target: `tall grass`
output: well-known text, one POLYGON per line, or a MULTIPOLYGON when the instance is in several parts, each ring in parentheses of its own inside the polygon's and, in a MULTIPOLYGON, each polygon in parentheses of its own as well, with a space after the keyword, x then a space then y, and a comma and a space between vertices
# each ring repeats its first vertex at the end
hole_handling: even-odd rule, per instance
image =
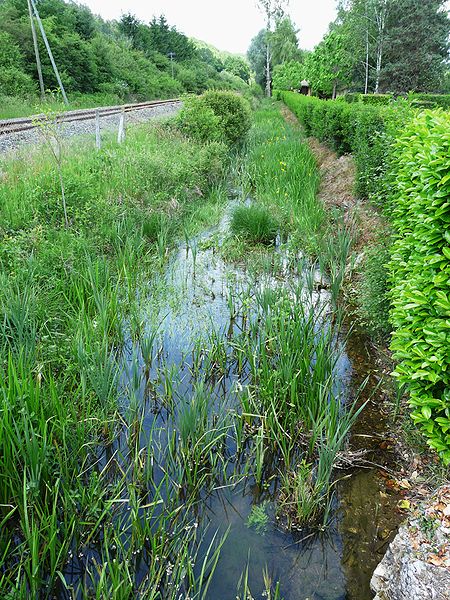
MULTIPOLYGON (((212 205, 217 206, 224 196, 213 189, 221 186, 227 154, 220 144, 205 146, 189 142, 163 126, 153 125, 130 130, 126 144, 119 146, 111 139, 98 154, 89 144, 65 149, 58 174, 51 157, 37 153, 2 164, 3 179, 0 189, 0 351, 0 591, 18 597, 51 597, 59 585, 81 597, 133 598, 139 593, 158 599, 166 588, 195 596, 208 579, 211 560, 216 560, 216 547, 211 549, 201 582, 195 572, 197 536, 187 531, 189 520, 181 506, 167 502, 167 490, 173 486, 167 474, 157 481, 152 480, 151 455, 138 447, 142 416, 134 403, 127 414, 128 445, 105 465, 98 455, 102 446, 110 447, 124 421, 119 400, 120 389, 119 360, 127 323, 151 271, 157 270, 162 255, 199 209, 196 199, 202 196, 204 219, 214 216, 216 208, 207 213, 208 195, 212 193, 212 205), (69 585, 64 569, 73 554, 93 556, 92 562, 85 565, 86 578, 69 585), (134 554, 159 539, 159 545, 149 549, 150 565, 145 581, 138 582, 134 554), (62 206, 59 173, 64 182, 67 217, 67 227, 62 206), (164 565, 169 554, 174 557, 170 574, 164 565), (146 495, 136 494, 144 482, 146 495), (169 532, 179 532, 173 540, 169 532)), ((152 339, 142 342, 142 352, 150 369, 152 339)), ((210 440, 202 445, 202 456, 214 442, 210 440)))

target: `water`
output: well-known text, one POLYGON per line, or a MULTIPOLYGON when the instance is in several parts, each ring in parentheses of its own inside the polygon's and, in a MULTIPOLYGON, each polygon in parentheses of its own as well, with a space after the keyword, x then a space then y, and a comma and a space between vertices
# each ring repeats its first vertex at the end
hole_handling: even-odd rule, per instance
MULTIPOLYGON (((274 506, 279 474, 274 470, 267 486, 260 488, 250 475, 236 476, 236 465, 232 458, 236 450, 232 439, 227 439, 224 452, 230 459, 221 484, 204 494, 196 509, 196 515, 206 548, 216 532, 227 535, 207 597, 211 600, 235 600, 239 581, 247 569, 249 586, 255 599, 264 597, 264 573, 274 582, 280 582, 281 599, 290 600, 369 600, 372 596, 369 586, 370 577, 395 532, 398 517, 395 512, 396 496, 386 491, 376 468, 339 471, 329 526, 323 531, 304 530, 288 532, 276 517, 274 506), (259 532, 247 523, 254 505, 263 505, 269 519, 265 531, 259 532)), ((225 263, 220 254, 221 243, 228 226, 227 214, 218 227, 203 233, 186 244, 181 243, 170 259, 163 275, 156 275, 148 284, 148 294, 140 298, 146 335, 155 339, 151 352, 151 365, 146 361, 142 347, 130 337, 123 350, 122 409, 124 420, 132 409, 144 411, 140 447, 147 446, 151 430, 156 463, 164 461, 163 452, 169 436, 177 429, 179 416, 190 404, 195 393, 195 365, 199 365, 198 373, 212 365, 203 362, 202 350, 210 344, 212 331, 218 339, 229 340, 245 328, 244 317, 238 306, 250 286, 253 291, 283 286, 285 277, 307 279, 301 255, 289 256, 281 247, 272 252, 278 265, 277 275, 270 274, 256 279, 242 267, 225 263), (164 404, 160 399, 172 396, 173 404, 164 404)), ((335 376, 338 384, 345 387, 348 397, 352 398, 352 389, 371 371, 370 357, 364 356, 364 344, 351 337, 338 360, 335 376)), ((245 383, 248 374, 245 368, 240 372, 231 363, 216 380, 213 371, 209 373, 211 409, 232 413, 237 407, 236 390, 245 383)), ((356 450, 367 445, 365 438, 357 438, 358 433, 378 431, 382 435, 383 424, 374 403, 369 405, 356 427, 352 445, 356 450)), ((316 285, 315 293, 307 298, 321 311, 329 305, 329 292, 322 286, 316 285)), ((102 465, 106 464, 112 452, 127 445, 124 431, 111 449, 101 457, 102 465)), ((377 436, 372 448, 378 463, 386 460, 376 445, 377 436)), ((73 581, 76 577, 73 563, 65 574, 73 581)), ((322 279, 317 269, 312 276, 317 285, 322 279)), ((143 563, 138 579, 144 576, 146 567, 143 563)), ((155 482, 162 477, 156 468, 155 482)))

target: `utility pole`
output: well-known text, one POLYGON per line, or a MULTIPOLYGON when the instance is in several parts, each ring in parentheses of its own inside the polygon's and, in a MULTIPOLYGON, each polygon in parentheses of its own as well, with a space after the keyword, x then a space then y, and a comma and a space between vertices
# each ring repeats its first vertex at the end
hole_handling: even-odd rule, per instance
POLYGON ((31 4, 31 0, 27 0, 28 7, 31 25, 33 41, 34 48, 38 75, 41 95, 41 100, 45 100, 45 91, 43 79, 42 70, 39 51, 37 37, 34 20, 31 4))
POLYGON ((169 52, 168 55, 170 57, 171 61, 171 66, 172 80, 174 77, 174 71, 173 58, 177 55, 173 52, 169 52))
POLYGON ((30 0, 31 4, 39 26, 44 42, 59 86, 63 97, 64 102, 67 106, 69 104, 66 93, 55 62, 44 28, 35 4, 34 0, 30 0))

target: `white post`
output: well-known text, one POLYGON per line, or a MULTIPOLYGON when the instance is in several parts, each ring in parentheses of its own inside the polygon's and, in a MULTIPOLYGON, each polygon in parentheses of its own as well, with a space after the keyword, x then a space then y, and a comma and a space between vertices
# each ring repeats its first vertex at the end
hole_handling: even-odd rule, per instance
POLYGON ((96 146, 97 150, 101 150, 101 145, 100 124, 100 120, 99 111, 97 108, 96 112, 95 121, 95 126, 96 146))
POLYGON ((125 113, 123 109, 120 115, 119 125, 118 136, 118 144, 122 143, 125 139, 125 113))

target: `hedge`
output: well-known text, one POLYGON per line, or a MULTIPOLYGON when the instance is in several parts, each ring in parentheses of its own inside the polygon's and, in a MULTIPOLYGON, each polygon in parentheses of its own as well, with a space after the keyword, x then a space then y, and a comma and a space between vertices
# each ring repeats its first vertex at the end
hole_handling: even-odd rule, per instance
POLYGON ((389 158, 388 150, 401 123, 411 117, 411 112, 405 104, 390 106, 373 106, 359 102, 349 103, 304 96, 294 92, 278 92, 278 95, 297 116, 302 123, 306 133, 326 142, 340 154, 353 153, 357 169, 356 191, 359 196, 366 197, 381 198, 384 187, 380 185, 384 178, 389 158))
POLYGON ((352 152, 356 160, 358 193, 363 196, 381 198, 387 205, 386 213, 395 235, 389 268, 391 310, 390 317, 393 333, 391 346, 397 366, 394 374, 408 389, 413 418, 428 438, 428 444, 438 452, 446 464, 450 464, 450 165, 450 114, 440 109, 420 112, 404 101, 387 106, 369 106, 359 102, 350 103, 321 100, 283 91, 280 96, 302 122, 307 135, 313 135, 329 143, 339 152, 352 152))
POLYGON ((442 107, 445 111, 450 109, 450 94, 436 94, 414 93, 410 93, 408 96, 408 99, 413 105, 420 106, 442 107))
POLYGON ((439 452, 445 464, 450 464, 450 171, 449 167, 450 145, 450 115, 441 111, 424 111, 409 123, 395 144, 393 166, 392 223, 396 234, 391 254, 390 271, 392 279, 391 299, 392 303, 391 318, 394 330, 391 348, 398 363, 394 373, 408 389, 413 419, 427 436, 429 445, 439 452))

